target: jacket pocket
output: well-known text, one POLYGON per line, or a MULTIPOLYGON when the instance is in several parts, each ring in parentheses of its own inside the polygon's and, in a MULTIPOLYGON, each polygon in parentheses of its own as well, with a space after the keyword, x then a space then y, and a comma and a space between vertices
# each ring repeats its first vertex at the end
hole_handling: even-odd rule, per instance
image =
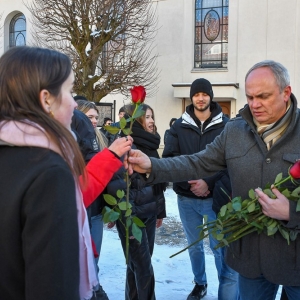
POLYGON ((292 164, 293 164, 298 160, 300 160, 300 156, 299 153, 284 153, 283 156, 283 160, 288 162, 292 164))
POLYGON ((243 158, 244 157, 250 152, 257 148, 257 144, 255 140, 247 140, 246 142, 242 143, 240 143, 234 147, 230 147, 226 149, 226 155, 225 159, 227 160, 231 160, 243 158))

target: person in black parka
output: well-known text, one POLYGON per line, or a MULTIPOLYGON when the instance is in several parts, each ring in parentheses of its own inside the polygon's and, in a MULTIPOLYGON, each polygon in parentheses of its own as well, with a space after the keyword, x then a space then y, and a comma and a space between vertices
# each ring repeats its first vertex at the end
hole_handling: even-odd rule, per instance
MULTIPOLYGON (((155 290, 154 292, 155 282, 154 273, 151 261, 151 257, 153 253, 155 236, 155 230, 161 226, 164 217, 166 217, 164 191, 166 187, 166 183, 161 183, 151 186, 147 185, 145 174, 134 173, 131 175, 130 198, 132 206, 132 214, 140 218, 146 226, 141 228, 142 232, 142 238, 141 243, 132 237, 129 241, 129 261, 127 266, 126 277, 125 300, 155 300, 155 290)), ((147 113, 134 121, 131 135, 134 140, 133 146, 152 157, 160 158, 157 151, 160 143, 160 137, 156 130, 153 111, 148 105, 143 104, 143 109, 147 113)), ((122 190, 126 191, 126 184, 124 180, 124 168, 122 173, 120 170, 107 187, 108 194, 116 195, 117 190, 122 190)), ((124 225, 117 220, 116 225, 125 255, 125 246, 126 238, 124 225)), ((133 107, 129 106, 127 112, 133 111, 133 107)))

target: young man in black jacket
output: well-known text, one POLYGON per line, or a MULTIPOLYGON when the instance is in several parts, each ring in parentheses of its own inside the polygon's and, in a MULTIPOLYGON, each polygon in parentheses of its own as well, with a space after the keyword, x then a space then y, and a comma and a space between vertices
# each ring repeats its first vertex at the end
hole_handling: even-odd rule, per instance
MULTIPOLYGON (((183 114, 173 125, 170 130, 163 153, 163 157, 169 157, 192 154, 205 149, 206 145, 212 142, 223 130, 228 118, 223 115, 222 110, 218 103, 213 101, 213 90, 210 82, 204 78, 200 78, 193 82, 190 89, 190 96, 192 104, 188 106, 183 114)), ((200 179, 173 183, 173 188, 178 197, 178 203, 179 213, 189 245, 199 238, 199 229, 196 227, 202 224, 204 215, 208 215, 208 221, 216 220, 216 215, 212 208, 213 200, 212 190, 210 191, 208 187, 212 183, 206 182, 205 178, 198 178, 200 179)), ((192 292, 188 296, 187 300, 200 299, 206 295, 207 291, 207 280, 205 270, 205 259, 203 246, 203 242, 200 242, 189 249, 189 253, 194 279, 195 286, 192 292)), ((218 242, 210 235, 210 247, 214 254, 216 268, 220 277, 220 275, 223 257, 221 248, 216 250, 213 248, 218 242)), ((214 178, 209 179, 214 181, 214 178)))

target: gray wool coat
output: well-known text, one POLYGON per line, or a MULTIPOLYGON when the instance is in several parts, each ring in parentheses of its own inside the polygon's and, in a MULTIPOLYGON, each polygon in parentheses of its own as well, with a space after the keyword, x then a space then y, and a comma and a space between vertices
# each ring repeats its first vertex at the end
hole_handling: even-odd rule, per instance
MULTIPOLYGON (((154 183, 166 181, 175 182, 196 179, 211 175, 220 170, 227 168, 232 184, 232 197, 239 196, 243 198, 248 198, 248 190, 259 187, 264 188, 266 184, 274 182, 276 175, 282 172, 284 177, 288 175, 288 169, 300 156, 300 111, 297 107, 297 100, 292 94, 293 112, 290 124, 282 137, 274 145, 268 152, 265 144, 257 133, 248 105, 240 112, 241 116, 229 121, 220 135, 202 151, 188 156, 179 156, 174 158, 156 159, 151 158, 152 170, 147 182, 154 183)), ((226 259, 228 265, 245 277, 256 278, 262 273, 271 283, 294 286, 300 286, 300 233, 295 241, 288 245, 286 240, 277 232, 272 238, 263 233, 259 235, 255 232, 244 237, 233 243, 227 248, 226 259)), ((296 203, 290 203, 290 222, 283 222, 286 227, 295 229, 300 232, 300 212, 296 212, 296 203)))

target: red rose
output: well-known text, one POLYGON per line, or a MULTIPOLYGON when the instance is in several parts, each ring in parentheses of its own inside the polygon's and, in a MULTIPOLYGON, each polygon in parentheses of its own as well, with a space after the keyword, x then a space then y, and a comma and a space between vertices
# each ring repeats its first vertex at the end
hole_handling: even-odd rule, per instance
POLYGON ((142 86, 134 86, 134 87, 130 89, 131 94, 132 98, 132 102, 139 104, 144 102, 146 96, 146 92, 144 87, 142 86))
POLYGON ((300 179, 300 160, 299 160, 290 168, 289 172, 290 174, 293 178, 294 179, 300 179))

